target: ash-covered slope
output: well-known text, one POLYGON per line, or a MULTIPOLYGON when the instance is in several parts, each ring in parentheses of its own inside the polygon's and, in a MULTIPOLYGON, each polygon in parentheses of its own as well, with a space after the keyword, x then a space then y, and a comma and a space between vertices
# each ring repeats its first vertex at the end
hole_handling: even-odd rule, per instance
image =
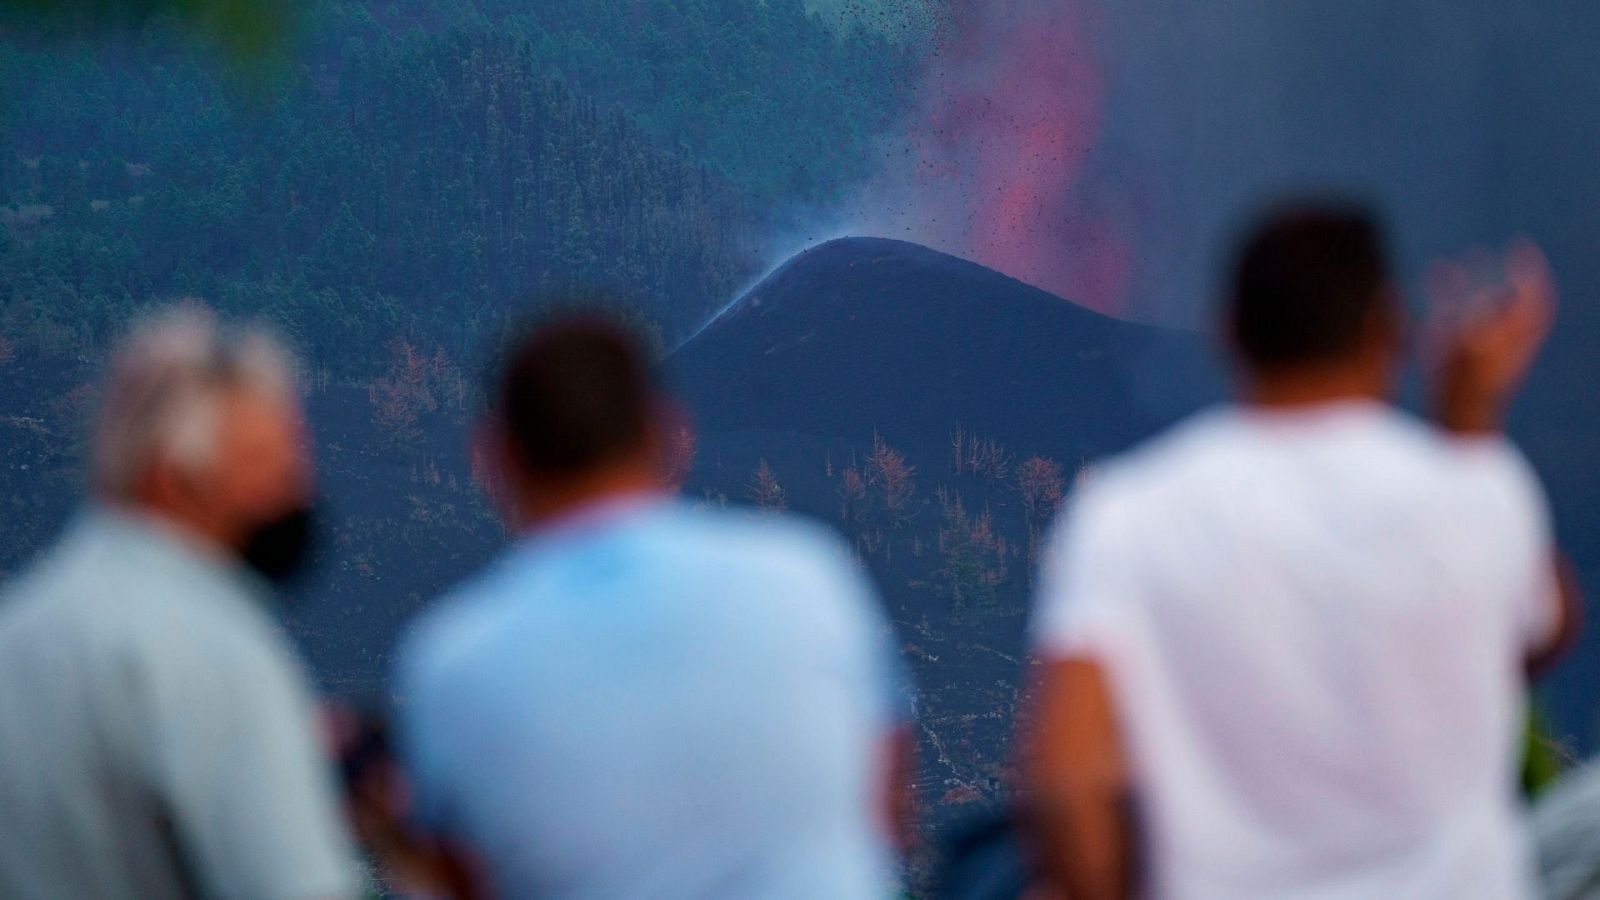
POLYGON ((1219 395, 1219 383, 1201 337, 1110 319, 984 267, 907 242, 849 237, 819 246, 792 258, 669 358, 666 368, 687 397, 705 434, 755 429, 864 439, 876 430, 907 444, 941 446, 956 425, 1016 447, 1075 461, 1118 449, 1219 395))

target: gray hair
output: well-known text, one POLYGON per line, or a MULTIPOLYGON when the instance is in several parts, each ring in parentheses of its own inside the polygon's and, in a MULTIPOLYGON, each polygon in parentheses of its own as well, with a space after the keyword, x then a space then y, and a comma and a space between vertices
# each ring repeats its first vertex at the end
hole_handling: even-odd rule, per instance
POLYGON ((102 407, 95 430, 91 474, 96 490, 109 497, 126 497, 149 466, 158 459, 167 459, 185 467, 202 468, 212 460, 218 441, 222 397, 226 392, 243 387, 291 397, 295 391, 292 359, 271 333, 256 325, 222 325, 208 309, 196 304, 186 304, 157 312, 136 324, 115 353, 102 407))

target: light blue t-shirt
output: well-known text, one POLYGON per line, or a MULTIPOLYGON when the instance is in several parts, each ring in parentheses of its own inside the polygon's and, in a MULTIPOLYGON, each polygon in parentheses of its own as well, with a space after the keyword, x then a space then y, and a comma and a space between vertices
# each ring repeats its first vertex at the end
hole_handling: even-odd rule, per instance
POLYGON ((522 540, 480 578, 440 602, 419 624, 399 654, 396 678, 400 751, 415 788, 420 825, 471 850, 503 896, 555 898, 881 898, 894 892, 892 858, 879 812, 888 736, 902 719, 885 623, 870 588, 839 543, 819 527, 724 513, 701 513, 664 500, 599 507, 522 540))

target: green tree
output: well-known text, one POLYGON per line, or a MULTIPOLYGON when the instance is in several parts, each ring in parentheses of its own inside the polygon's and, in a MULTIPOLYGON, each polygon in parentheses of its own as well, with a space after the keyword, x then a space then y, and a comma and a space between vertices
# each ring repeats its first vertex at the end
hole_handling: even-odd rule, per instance
POLYGON ((194 27, 218 41, 241 59, 257 59, 279 48, 294 29, 300 10, 297 0, 0 0, 0 28, 62 37, 116 31, 138 31, 156 17, 167 14, 194 27))

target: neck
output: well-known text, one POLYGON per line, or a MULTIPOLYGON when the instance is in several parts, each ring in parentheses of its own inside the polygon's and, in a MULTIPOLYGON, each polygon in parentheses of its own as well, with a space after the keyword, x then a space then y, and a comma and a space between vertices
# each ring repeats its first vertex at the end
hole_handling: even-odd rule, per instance
POLYGON ((1299 368, 1268 373, 1252 373, 1243 380, 1242 399, 1248 405, 1271 410, 1286 410, 1355 401, 1387 401, 1389 397, 1388 379, 1373 366, 1337 365, 1299 368))
POLYGON ((219 556, 232 555, 237 537, 219 523, 194 511, 182 504, 164 503, 152 498, 129 497, 125 498, 105 498, 106 505, 145 520, 178 536, 187 543, 219 556))
POLYGON ((610 466, 588 473, 538 485, 523 491, 517 511, 519 531, 535 529, 598 504, 651 494, 662 489, 661 479, 653 466, 637 463, 610 466))

